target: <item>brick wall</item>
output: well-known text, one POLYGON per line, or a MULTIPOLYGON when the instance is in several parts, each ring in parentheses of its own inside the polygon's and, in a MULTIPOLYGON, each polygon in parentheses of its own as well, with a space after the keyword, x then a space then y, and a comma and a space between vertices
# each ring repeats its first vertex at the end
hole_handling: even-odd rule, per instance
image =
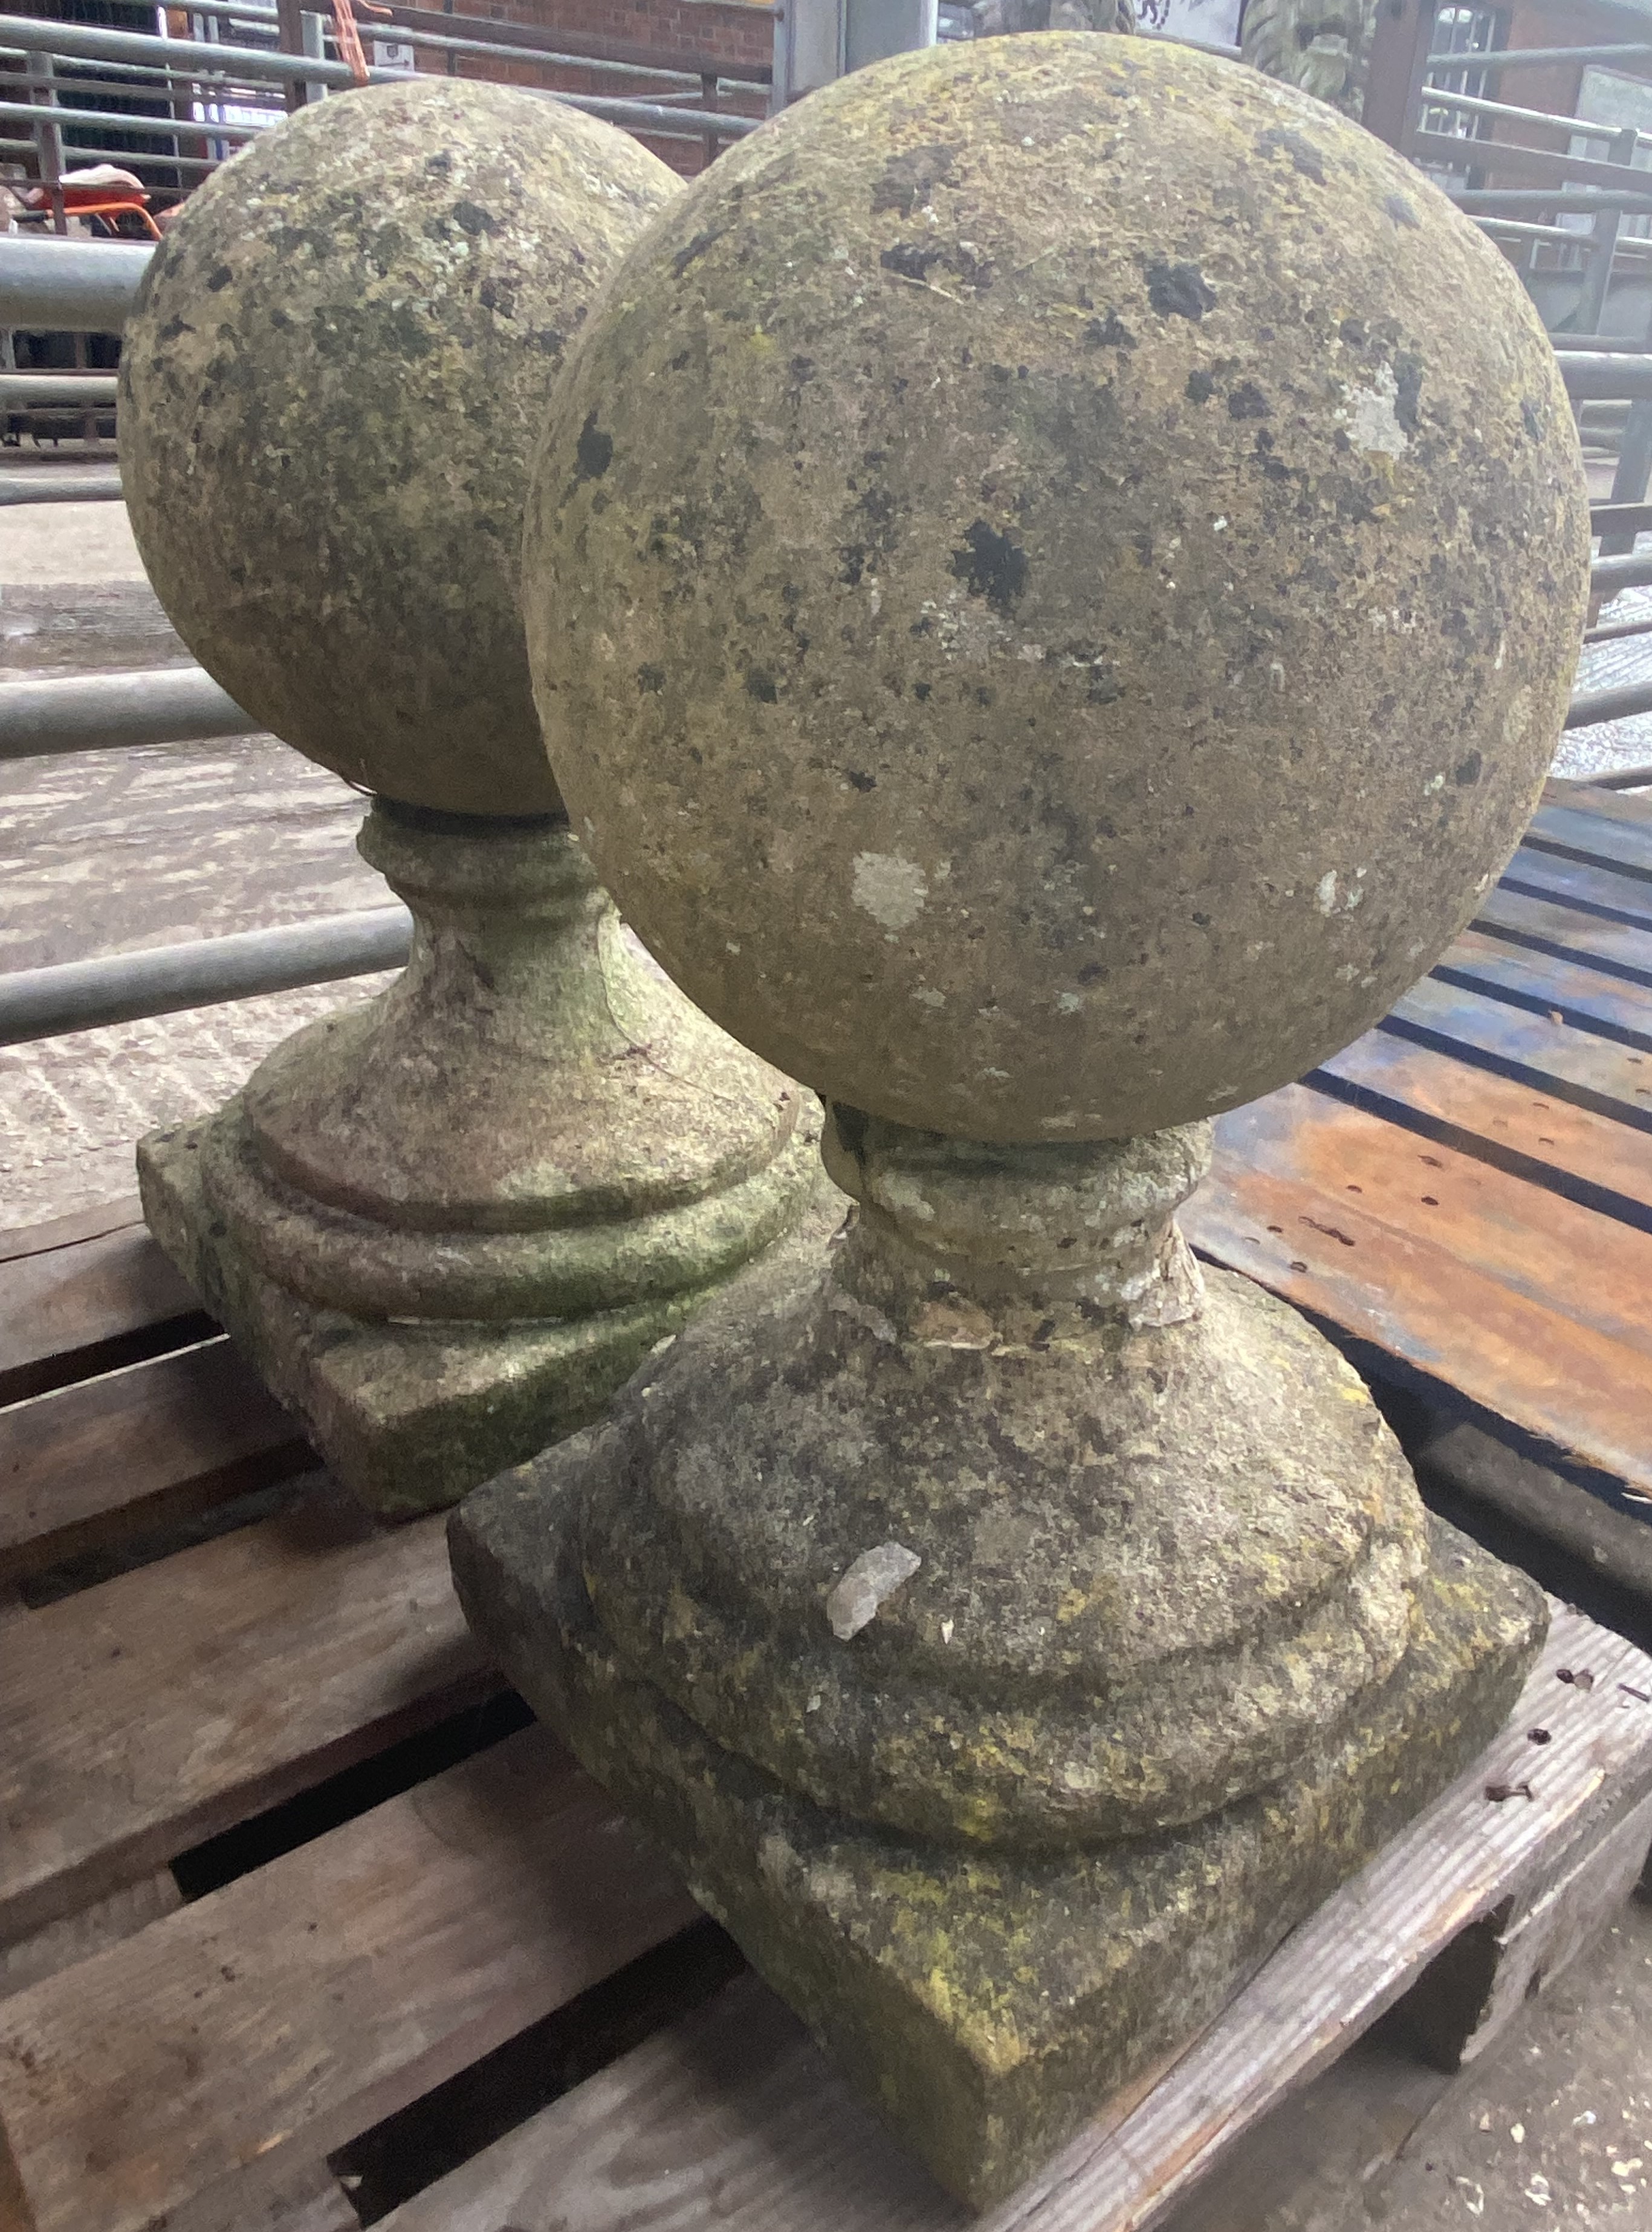
MULTIPOLYGON (((771 55, 773 20, 765 8, 731 0, 714 5, 695 4, 695 0, 488 0, 488 5, 457 7, 451 19, 456 36, 463 36, 465 16, 482 16, 498 27, 519 25, 554 36, 557 32, 641 49, 682 70, 707 65, 768 65, 771 55)), ((595 65, 581 68, 465 55, 452 58, 458 74, 506 82, 640 100, 683 95, 687 89, 595 65)), ((705 140, 654 139, 638 133, 654 152, 684 175, 694 175, 708 159, 705 140)), ((767 111, 766 88, 725 88, 719 105, 732 111, 760 116, 767 111)), ((442 69, 446 66, 439 52, 419 49, 420 69, 442 69)))

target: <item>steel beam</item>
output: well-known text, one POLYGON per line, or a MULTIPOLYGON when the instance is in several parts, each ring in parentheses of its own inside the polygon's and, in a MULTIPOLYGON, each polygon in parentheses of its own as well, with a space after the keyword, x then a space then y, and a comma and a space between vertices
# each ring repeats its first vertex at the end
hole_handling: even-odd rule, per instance
POLYGON ((0 410, 57 406, 114 406, 118 383, 116 375, 47 372, 36 373, 0 373, 0 410))
POLYGON ((46 464, 19 472, 0 472, 0 509, 31 504, 120 500, 124 495, 118 470, 73 472, 46 464))

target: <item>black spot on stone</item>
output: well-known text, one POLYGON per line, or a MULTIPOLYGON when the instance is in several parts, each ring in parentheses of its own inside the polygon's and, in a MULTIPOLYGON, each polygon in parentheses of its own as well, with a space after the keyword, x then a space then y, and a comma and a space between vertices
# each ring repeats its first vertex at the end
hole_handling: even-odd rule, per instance
POLYGON ((1317 145, 1299 132, 1276 127, 1263 133, 1257 143, 1259 152, 1288 153, 1296 172, 1321 185, 1326 185, 1323 152, 1317 145))
POLYGON ((1454 779, 1456 784, 1462 787, 1467 787, 1478 782, 1482 769, 1482 756, 1477 749, 1469 753, 1457 766, 1454 771, 1454 779))
POLYGON ((927 702, 931 695, 932 686, 928 682, 920 681, 913 685, 913 695, 920 703, 927 702))
POLYGON ((1544 434, 1544 416, 1537 406, 1528 399, 1523 399, 1520 407, 1523 424, 1528 438, 1534 441, 1541 441, 1544 434))
POLYGON ((516 300, 516 289, 507 282, 491 277, 484 281, 478 290, 478 300, 484 308, 503 318, 513 317, 516 300))
POLYGON ((1215 306, 1218 298, 1215 290, 1206 282, 1196 264, 1189 263, 1171 263, 1160 259, 1148 264, 1146 270, 1149 303, 1160 315, 1179 315, 1197 322, 1215 306))
POLYGON ((493 237, 504 230, 501 222, 487 211, 469 200, 454 204, 452 213, 454 220, 465 233, 472 237, 484 234, 493 237))
POLYGON ((597 427, 595 412, 589 415, 582 429, 576 448, 576 478, 582 482, 600 477, 608 468, 615 451, 612 437, 597 427))
POLYGON ((914 148, 893 159, 872 188, 871 211, 875 215, 893 209, 904 217, 928 200, 934 186, 950 180, 956 151, 941 144, 914 148))
POLYGON ((839 576, 840 581, 849 587, 858 587, 864 574, 866 553, 863 546, 848 546, 842 549, 842 568, 839 576))
POLYGON ((1184 390, 1187 399, 1195 404, 1201 405, 1208 401, 1215 391, 1215 380, 1209 372, 1202 368, 1195 368, 1189 375, 1184 390))
POLYGON ((665 670, 656 665, 644 664, 638 668, 636 677, 639 691, 643 694, 657 694, 663 691, 667 678, 665 670))
POLYGON ((813 360, 807 356, 799 354, 790 360, 789 369, 791 378, 799 385, 806 384, 815 377, 815 367, 813 360))
POLYGON ((1007 535, 999 535, 985 519, 977 519, 965 532, 965 546, 951 555, 953 577, 965 581, 969 594, 985 597, 991 606, 1000 611, 1011 609, 1024 590, 1029 568, 1025 552, 1012 543, 1007 535))
POLYGON ((979 685, 975 688, 973 694, 975 704, 983 708, 989 708, 995 703, 995 692, 987 685, 979 685))
POLYGON ((674 276, 680 277, 692 264, 708 250, 722 236, 726 228, 711 228, 698 234, 672 259, 674 276))
POLYGON ((565 346, 565 336, 556 329, 543 328, 536 331, 531 338, 531 345, 541 354, 560 360, 565 346))
POLYGON ((1367 329, 1363 321, 1356 318, 1350 318, 1343 321, 1339 328, 1339 336, 1345 344, 1355 348, 1364 348, 1369 337, 1367 329))
POLYGON ((869 792, 876 787, 876 779, 869 774, 855 770, 848 770, 847 779, 855 790, 863 794, 869 792))
POLYGON ((932 265, 941 259, 943 250, 934 245, 901 242, 882 251, 880 256, 881 266, 907 280, 920 282, 924 282, 932 265))
POLYGON ((1120 318, 1116 311, 1109 310, 1104 319, 1090 319, 1085 329, 1086 344, 1092 347, 1109 347, 1132 350, 1138 345, 1136 337, 1120 318))
POLYGON ((1104 978, 1108 972, 1105 964, 1092 962, 1081 966, 1076 972, 1077 979, 1081 984, 1087 985, 1092 984, 1104 978))
POLYGON ((1124 695, 1122 686, 1112 673, 1100 668, 1092 668, 1086 691, 1086 702, 1091 704, 1105 705, 1117 701, 1124 695))
POLYGON ((193 328, 183 319, 174 315, 161 329, 158 338, 163 342, 174 341, 186 333, 192 332, 193 328))
POLYGON ((209 291, 220 291, 232 282, 234 275, 231 268, 226 264, 220 264, 210 275, 206 282, 209 291))
POLYGON ((443 177, 449 174, 452 168, 452 158, 450 153, 444 152, 432 156, 426 160, 425 168, 426 174, 443 177))
POLYGON ((1235 419, 1260 419, 1271 417, 1271 408, 1259 388, 1253 382, 1242 382, 1231 392, 1227 399, 1227 408, 1230 417, 1235 419))
POLYGON ((685 369, 690 362, 692 352, 686 348, 680 352, 668 361, 667 369, 676 372, 685 369))
POLYGON ((775 704, 777 700, 777 691, 774 677, 765 670, 753 668, 747 672, 745 680, 745 692, 754 699, 767 704, 775 704))
POLYGON ((1013 376, 1009 367, 1000 364, 993 363, 989 367, 990 377, 995 381, 1008 384, 1013 376))
POLYGON ((1394 192, 1386 198, 1383 205, 1386 212, 1397 224, 1408 229, 1420 229, 1421 221, 1410 202, 1404 196, 1394 192))

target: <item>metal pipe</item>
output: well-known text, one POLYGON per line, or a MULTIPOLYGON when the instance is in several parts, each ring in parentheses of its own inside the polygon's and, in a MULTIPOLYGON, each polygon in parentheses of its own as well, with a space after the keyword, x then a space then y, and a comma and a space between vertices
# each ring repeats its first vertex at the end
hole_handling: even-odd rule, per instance
MULTIPOLYGON (((96 127, 107 132, 114 129, 151 138, 204 137, 244 141, 257 137, 262 127, 187 121, 148 114, 120 114, 118 119, 107 110, 80 110, 60 106, 49 112, 55 124, 77 129, 96 127)), ((0 101, 0 119, 14 121, 39 117, 46 112, 21 104, 0 101)))
POLYGON ((121 328, 153 250, 151 245, 75 239, 33 238, 0 235, 0 329, 58 332, 114 333, 121 328))
POLYGON ((1566 390, 1574 400, 1617 399, 1652 396, 1652 356, 1634 353, 1566 351, 1558 360, 1566 390))
POLYGON ((1652 551, 1606 557, 1596 561, 1590 569, 1591 589, 1605 600, 1629 587, 1652 585, 1652 551))
POLYGON ((1652 55, 1652 45, 1635 43, 1523 49, 1496 49, 1454 55, 1440 54, 1428 57, 1428 74, 1475 70, 1499 71, 1513 67, 1596 61, 1643 59, 1652 55))
POLYGON ((411 942, 411 917, 403 906, 393 905, 270 930, 262 930, 0 976, 0 1047, 341 979, 399 966, 406 962, 411 942))
POLYGON ((1583 639, 1585 646, 1652 633, 1652 612, 1646 612, 1636 619, 1600 626, 1586 631, 1583 639))
MULTIPOLYGON (((1576 118, 1509 105, 1480 97, 1426 88, 1424 96, 1426 105, 1552 127, 1571 135, 1611 140, 1623 127, 1592 124, 1576 118)), ((1652 145, 1652 133, 1634 131, 1635 145, 1652 145)))
POLYGON ((71 478, 50 465, 21 472, 0 472, 0 508, 40 503, 118 500, 124 496, 119 471, 82 472, 71 478))
MULTIPOLYGON (((348 91, 358 82, 348 66, 296 55, 201 42, 183 42, 146 35, 6 16, 0 17, 0 44, 66 58, 96 61, 109 59, 158 63, 173 61, 198 73, 217 70, 285 83, 321 83, 348 91)), ((761 120, 726 113, 688 112, 646 103, 526 88, 615 123, 659 136, 697 138, 709 132, 723 138, 740 138, 758 128, 761 120)), ((75 124, 101 123, 107 129, 107 113, 59 110, 55 116, 75 124)), ((254 138, 256 130, 215 125, 205 128, 212 138, 254 138)), ((369 68, 369 82, 403 83, 404 73, 369 68)), ((171 137, 204 128, 175 120, 161 127, 171 137)), ((123 117, 121 129, 147 130, 159 120, 123 117)), ((0 102, 0 117, 10 114, 10 106, 0 102)))
MULTIPOLYGON (((218 168, 224 159, 182 156, 168 151, 153 152, 77 146, 69 151, 78 161, 101 160, 124 166, 210 171, 218 168)), ((221 136, 220 127, 210 123, 186 121, 174 124, 171 128, 185 139, 212 139, 221 136)), ((123 129, 125 119, 107 112, 99 112, 99 120, 113 130, 123 129)), ((26 152, 34 153, 33 143, 23 143, 26 152)), ((12 144, 0 140, 0 152, 12 144)))
MULTIPOLYGON (((1593 214, 1607 209, 1638 215, 1652 213, 1652 192, 1610 190, 1597 186, 1558 185, 1549 188, 1490 188, 1464 189, 1449 194, 1455 205, 1470 216, 1517 211, 1572 211, 1593 214)), ((1465 141, 1464 147, 1493 150, 1507 143, 1465 141)))
POLYGON ((1652 711, 1652 677, 1637 683, 1573 696, 1563 726, 1567 731, 1652 711))
POLYGON ((118 382, 114 374, 81 374, 48 373, 0 373, 0 409, 31 408, 45 406, 114 405, 118 382))
POLYGON ((258 733, 263 724, 242 710, 199 666, 185 666, 18 679, 0 684, 0 762, 50 754, 122 748, 258 733))

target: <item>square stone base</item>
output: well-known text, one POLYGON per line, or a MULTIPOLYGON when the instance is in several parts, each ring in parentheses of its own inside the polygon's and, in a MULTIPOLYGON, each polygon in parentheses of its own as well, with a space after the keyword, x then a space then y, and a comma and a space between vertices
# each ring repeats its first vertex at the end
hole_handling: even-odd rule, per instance
POLYGON ((144 1213, 154 1238, 276 1397, 298 1417, 334 1475, 372 1509, 400 1518, 453 1503, 470 1489, 596 1418, 659 1340, 678 1330, 704 1298, 699 1293, 569 1320, 489 1323, 369 1322, 299 1300, 252 1265, 207 1203, 199 1178, 199 1145, 217 1117, 151 1133, 138 1145, 137 1163, 144 1213))
POLYGON ((1452 1529, 1436 1524, 1410 1652, 1357 1726, 1339 1729, 1281 1786, 1177 1833, 1050 1859, 920 1846, 822 1812, 714 1744, 658 1692, 625 1672, 592 1617, 579 1572, 579 1498, 586 1467, 602 1461, 599 1428, 476 1492, 449 1523, 455 1576, 466 1614, 530 1701, 634 1818, 656 1834, 701 1904, 727 1926, 763 1976, 796 2008, 872 2105, 953 2193, 977 2208, 1008 2194, 1103 2105, 1190 2043, 1284 1936, 1469 1765, 1502 1725, 1541 1641, 1547 1619, 1538 1591, 1452 1529))

